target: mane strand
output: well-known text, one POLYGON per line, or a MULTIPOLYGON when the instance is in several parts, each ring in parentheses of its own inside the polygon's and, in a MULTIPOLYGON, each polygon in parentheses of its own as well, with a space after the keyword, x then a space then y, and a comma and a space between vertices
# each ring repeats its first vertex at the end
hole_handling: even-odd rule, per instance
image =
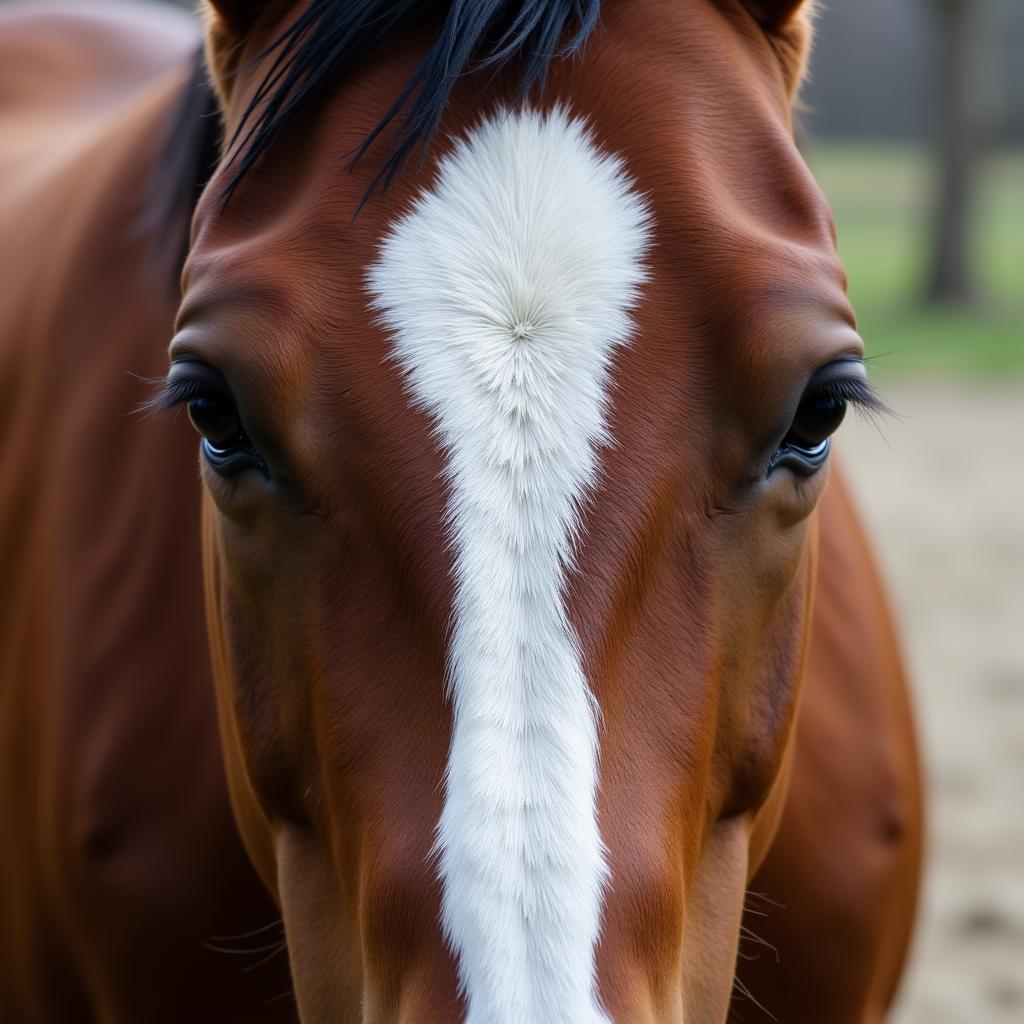
POLYGON ((385 161, 368 189, 367 197, 378 187, 386 189, 409 157, 418 150, 425 152, 435 134, 455 82, 465 74, 486 69, 497 70, 517 60, 522 64, 518 93, 524 97, 537 82, 542 85, 552 59, 576 54, 599 22, 600 0, 450 0, 310 0, 308 8, 255 59, 271 62, 227 147, 234 170, 221 198, 228 201, 247 174, 285 128, 347 70, 366 57, 399 29, 437 11, 444 15, 437 40, 376 127, 356 149, 346 169, 352 170, 381 135, 394 124, 385 161))
POLYGON ((178 288, 180 275, 188 250, 189 223, 202 192, 217 165, 221 144, 221 122, 218 100, 209 83, 209 77, 202 51, 196 51, 191 60, 191 70, 167 123, 166 132, 144 189, 140 214, 132 226, 133 231, 152 236, 154 260, 160 272, 166 272, 174 290, 178 288))

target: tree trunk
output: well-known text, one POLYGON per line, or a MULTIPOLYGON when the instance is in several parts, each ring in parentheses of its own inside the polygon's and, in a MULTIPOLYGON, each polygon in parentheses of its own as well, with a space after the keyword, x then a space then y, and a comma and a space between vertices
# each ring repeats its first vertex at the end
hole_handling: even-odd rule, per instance
POLYGON ((971 223, 980 141, 973 90, 981 0, 931 0, 937 16, 940 45, 938 75, 939 120, 936 142, 939 183, 933 226, 933 238, 926 298, 933 302, 971 302, 976 296, 973 274, 971 223))

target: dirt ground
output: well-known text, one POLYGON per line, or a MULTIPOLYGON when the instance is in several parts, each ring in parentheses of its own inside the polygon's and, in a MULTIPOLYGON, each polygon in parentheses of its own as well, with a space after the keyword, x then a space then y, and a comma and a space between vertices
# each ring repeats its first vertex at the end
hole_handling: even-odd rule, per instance
POLYGON ((885 396, 902 417, 875 428, 860 421, 844 426, 841 448, 875 538, 902 626, 916 689, 929 787, 930 844, 928 877, 913 959, 892 1024, 1021 1024, 1024 1020, 1024 387, 986 390, 890 389, 885 396))

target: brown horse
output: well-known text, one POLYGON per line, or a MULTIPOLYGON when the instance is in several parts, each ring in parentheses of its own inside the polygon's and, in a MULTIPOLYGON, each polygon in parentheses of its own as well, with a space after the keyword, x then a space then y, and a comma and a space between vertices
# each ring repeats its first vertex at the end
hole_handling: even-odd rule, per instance
POLYGON ((808 49, 808 17, 798 0, 605 0, 541 0, 463 3, 217 0, 207 8, 207 52, 230 141, 198 205, 162 406, 184 405, 200 435, 201 500, 189 444, 170 418, 125 417, 172 327, 167 265, 201 170, 204 118, 189 79, 190 27, 167 13, 3 11, 0 161, 5 291, 0 313, 4 586, 0 615, 3 733, 0 1018, 17 1022, 273 1020, 538 1024, 739 1019, 866 1024, 884 1017, 909 943, 921 856, 920 791, 911 716, 896 642, 864 537, 831 459, 831 437, 849 404, 874 407, 826 206, 795 149, 789 111, 808 49), (218 935, 272 958, 243 974, 218 935), (277 950, 282 915, 294 1001, 277 950), (166 133, 184 158, 169 181, 166 133), (238 832, 272 903, 242 858, 238 832))
POLYGON ((150 197, 158 184, 170 208, 179 206, 156 171, 188 86, 198 34, 191 20, 173 10, 110 4, 50 5, 0 4, 0 210, 3 288, 0 303, 0 563, 0 850, 0 1022, 287 1021, 288 1002, 269 1002, 290 987, 283 955, 247 972, 265 956, 220 953, 271 946, 282 933, 271 925, 280 918, 249 865, 233 824, 221 762, 202 611, 198 501, 193 444, 169 422, 128 416, 146 389, 131 373, 160 374, 179 296, 171 277, 188 205, 174 210, 168 238, 155 250, 150 197))

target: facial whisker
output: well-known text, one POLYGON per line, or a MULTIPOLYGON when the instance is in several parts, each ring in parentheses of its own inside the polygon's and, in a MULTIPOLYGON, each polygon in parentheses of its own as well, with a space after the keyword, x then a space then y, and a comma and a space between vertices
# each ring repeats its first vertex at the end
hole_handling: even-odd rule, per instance
POLYGON ((230 935, 216 936, 210 936, 210 942, 222 943, 231 942, 254 937, 276 928, 283 929, 283 922, 281 918, 278 918, 265 925, 245 932, 230 935))
POLYGON ((740 993, 743 997, 752 1003, 773 1021, 778 1021, 778 1018, 759 1001, 751 992, 738 976, 734 976, 734 989, 740 993))

